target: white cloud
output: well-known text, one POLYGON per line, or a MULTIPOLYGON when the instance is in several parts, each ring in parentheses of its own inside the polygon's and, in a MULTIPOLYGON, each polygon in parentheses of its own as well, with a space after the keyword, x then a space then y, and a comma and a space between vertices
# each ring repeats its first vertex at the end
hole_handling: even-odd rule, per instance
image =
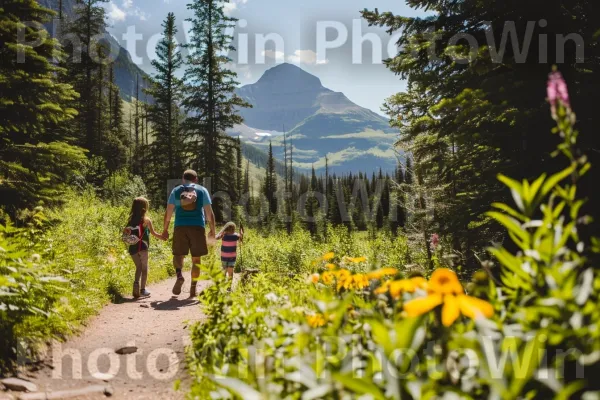
POLYGON ((106 11, 109 21, 109 23, 113 24, 117 22, 121 22, 125 21, 129 17, 138 17, 142 21, 146 21, 148 18, 148 14, 143 11, 138 7, 133 7, 133 0, 122 0, 121 2, 122 6, 120 7, 116 4, 116 0, 111 0, 106 6, 106 11))
POLYGON ((293 55, 288 56, 288 61, 292 63, 301 64, 320 65, 329 63, 329 59, 321 60, 317 60, 317 55, 314 51, 310 50, 296 50, 293 55))
POLYGON ((127 15, 124 11, 119 8, 116 4, 111 1, 111 2, 108 7, 107 14, 109 19, 113 22, 120 22, 124 21, 127 15))
POLYGON ((234 12, 237 8, 237 4, 232 2, 230 3, 225 3, 224 6, 224 11, 226 15, 229 15, 234 12))
POLYGON ((249 1, 247 0, 230 0, 229 2, 225 2, 224 5, 224 11, 226 15, 230 15, 235 11, 237 10, 239 5, 243 5, 247 3, 249 1))
POLYGON ((273 59, 280 63, 284 62, 285 58, 285 54, 284 53, 280 51, 266 50, 267 51, 262 51, 262 55, 268 58, 273 59))

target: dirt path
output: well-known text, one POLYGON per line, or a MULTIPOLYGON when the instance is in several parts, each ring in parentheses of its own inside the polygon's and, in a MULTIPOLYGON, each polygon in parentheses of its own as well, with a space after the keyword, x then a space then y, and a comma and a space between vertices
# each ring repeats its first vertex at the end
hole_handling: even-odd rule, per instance
MULTIPOLYGON (((119 304, 112 304, 104 308, 98 316, 94 318, 80 336, 73 338, 66 343, 56 345, 50 350, 48 366, 30 377, 40 391, 57 391, 83 388, 92 385, 110 386, 114 389, 113 399, 135 400, 142 399, 183 399, 188 388, 190 379, 185 369, 185 346, 189 344, 190 326, 203 317, 198 300, 188 298, 188 281, 184 286, 184 293, 175 298, 171 293, 173 279, 148 287, 151 292, 151 297, 138 299, 126 298, 119 304), (114 352, 128 346, 138 347, 136 353, 120 355, 114 352), (175 391, 173 387, 177 379, 181 379, 181 390, 175 391)), ((91 400, 106 398, 101 394, 74 397, 74 399, 91 400)), ((200 292, 209 282, 198 282, 200 292)))

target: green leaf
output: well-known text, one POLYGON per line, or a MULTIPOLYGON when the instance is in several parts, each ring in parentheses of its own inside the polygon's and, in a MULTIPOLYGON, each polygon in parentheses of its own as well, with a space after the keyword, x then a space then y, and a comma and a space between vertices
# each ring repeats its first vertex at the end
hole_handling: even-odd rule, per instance
POLYGON ((264 400, 261 394, 253 388, 247 384, 235 378, 226 377, 222 376, 210 375, 206 376, 216 384, 232 392, 244 400, 264 400))
POLYGON ((547 179, 542 188, 541 192, 544 197, 553 189, 563 180, 572 174, 575 169, 576 164, 572 164, 569 167, 553 175, 547 179))
POLYGON ((516 398, 520 397, 523 387, 530 381, 538 367, 543 357, 543 353, 544 343, 541 339, 542 333, 537 333, 535 337, 527 342, 519 356, 519 360, 521 361, 521 365, 514 369, 513 374, 514 379, 510 387, 511 398, 516 398))
POLYGON ((527 219, 523 214, 522 214, 515 210, 511 207, 503 203, 499 203, 495 202, 497 203, 492 203, 491 206, 498 209, 503 211, 508 214, 526 223, 527 219))
POLYGON ((572 398, 574 394, 581 390, 586 386, 586 382, 583 380, 579 380, 570 383, 557 394, 554 399, 557 400, 568 400, 572 398))
POLYGON ((523 187, 519 182, 501 174, 499 174, 497 179, 510 188, 514 200, 517 206, 521 211, 526 211, 523 202, 523 187))
POLYGON ((531 276, 524 271, 521 266, 521 260, 513 255, 504 248, 489 248, 490 253, 497 258, 499 262, 503 265, 515 275, 521 278, 526 282, 531 282, 531 276))
POLYGON ((346 374, 334 373, 333 376, 334 379, 339 382, 346 388, 358 394, 368 394, 372 395, 375 399, 382 400, 386 400, 385 396, 382 393, 380 388, 370 381, 352 376, 352 374, 346 374))
POLYGON ((538 194, 538 192, 543 183, 546 178, 546 174, 542 174, 539 178, 532 183, 529 189, 529 196, 528 198, 529 202, 537 204, 540 200, 538 194))
POLYGON ((379 345, 383 347, 386 355, 389 355, 396 348, 395 343, 391 340, 388 329, 386 328, 384 324, 377 320, 368 321, 371 328, 374 341, 379 345))
POLYGON ((518 221, 504 214, 497 212, 492 211, 485 214, 489 216, 497 221, 504 226, 511 232, 521 239, 524 243, 528 244, 529 240, 528 233, 523 229, 518 221))

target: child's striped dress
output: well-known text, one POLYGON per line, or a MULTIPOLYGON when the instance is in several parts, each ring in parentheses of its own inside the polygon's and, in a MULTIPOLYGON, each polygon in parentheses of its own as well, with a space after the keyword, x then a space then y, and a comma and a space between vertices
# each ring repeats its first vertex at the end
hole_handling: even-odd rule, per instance
POLYGON ((224 235, 222 239, 221 252, 221 259, 223 266, 228 267, 232 267, 235 265, 237 254, 237 243, 240 238, 238 234, 234 233, 235 234, 228 234, 224 235))

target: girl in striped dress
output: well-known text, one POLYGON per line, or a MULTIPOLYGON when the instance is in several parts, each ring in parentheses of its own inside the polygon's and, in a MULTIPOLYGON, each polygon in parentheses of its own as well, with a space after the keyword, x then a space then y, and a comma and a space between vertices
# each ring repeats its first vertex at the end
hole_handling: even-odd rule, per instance
POLYGON ((236 225, 232 222, 228 222, 216 236, 216 239, 222 239, 221 252, 221 260, 224 271, 231 281, 233 278, 233 271, 236 263, 237 253, 237 241, 243 241, 243 230, 236 234, 236 225))

